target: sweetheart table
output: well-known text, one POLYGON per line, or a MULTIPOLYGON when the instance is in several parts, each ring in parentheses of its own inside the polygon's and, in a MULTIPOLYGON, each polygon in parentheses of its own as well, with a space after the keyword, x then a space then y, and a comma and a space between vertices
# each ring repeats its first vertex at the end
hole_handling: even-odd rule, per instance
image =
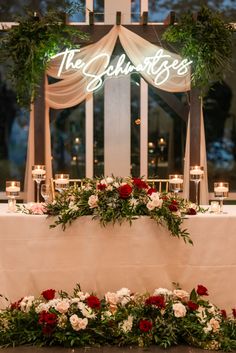
MULTIPOLYGON (((158 225, 152 220, 146 217, 133 221, 132 226, 127 223, 120 225, 101 227, 99 222, 92 220, 90 216, 84 216, 77 220, 64 231, 60 227, 49 229, 54 220, 45 216, 8 213, 6 204, 0 204, 0 293, 13 301, 27 295, 38 295, 42 290, 50 288, 71 292, 76 283, 80 283, 83 291, 95 291, 99 296, 108 291, 115 291, 123 287, 127 287, 134 291, 145 292, 160 287, 172 288, 172 282, 178 283, 184 289, 189 291, 198 284, 202 284, 208 288, 210 294, 209 299, 221 308, 229 310, 236 306, 236 206, 224 206, 225 214, 199 214, 195 216, 188 216, 183 225, 190 233, 194 245, 185 244, 183 240, 171 237, 166 229, 158 225)), ((2 298, 1 306, 5 305, 2 298)))

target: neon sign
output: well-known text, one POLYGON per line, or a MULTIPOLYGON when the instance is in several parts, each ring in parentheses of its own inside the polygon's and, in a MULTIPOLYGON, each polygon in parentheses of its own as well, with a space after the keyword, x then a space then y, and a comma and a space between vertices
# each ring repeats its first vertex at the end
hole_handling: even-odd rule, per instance
POLYGON ((62 58, 57 75, 59 78, 63 72, 70 70, 81 70, 82 75, 89 79, 89 81, 86 88, 89 93, 96 90, 102 86, 104 76, 115 77, 122 75, 127 75, 133 72, 142 72, 154 77, 154 85, 159 86, 167 81, 173 72, 179 76, 183 76, 187 74, 190 66, 192 62, 187 59, 180 60, 172 58, 170 54, 165 54, 163 49, 159 49, 154 56, 144 58, 143 62, 135 66, 129 61, 126 60, 126 54, 120 55, 115 65, 109 65, 111 57, 109 54, 105 53, 98 54, 86 62, 75 57, 75 53, 81 52, 79 49, 74 49, 70 50, 66 49, 65 51, 55 55, 51 58, 54 58, 62 56, 62 58), (100 66, 99 73, 94 73, 92 69, 94 65, 100 66))

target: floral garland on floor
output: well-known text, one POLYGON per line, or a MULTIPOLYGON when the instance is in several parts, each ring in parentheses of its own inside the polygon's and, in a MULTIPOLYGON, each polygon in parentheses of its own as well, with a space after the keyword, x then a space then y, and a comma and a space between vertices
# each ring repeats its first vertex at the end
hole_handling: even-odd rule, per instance
POLYGON ((194 215, 199 211, 203 212, 204 210, 194 204, 172 194, 168 193, 159 193, 155 188, 151 187, 143 180, 139 178, 118 178, 108 177, 101 180, 97 179, 84 179, 80 187, 76 186, 71 186, 61 193, 57 195, 54 201, 45 205, 19 206, 21 212, 33 214, 45 214, 58 217, 52 227, 62 224, 63 229, 79 217, 87 215, 93 216, 93 219, 98 219, 103 226, 109 223, 117 223, 121 224, 124 220, 131 222, 141 216, 148 216, 167 228, 172 236, 181 238, 186 242, 193 243, 186 229, 181 228, 185 215, 194 215))
POLYGON ((221 349, 229 351, 236 348, 236 308, 232 309, 232 314, 227 317, 226 310, 221 310, 202 297, 208 296, 208 289, 200 284, 190 293, 180 289, 170 290, 163 288, 156 289, 153 294, 133 294, 128 288, 123 288, 115 292, 107 292, 103 298, 99 299, 96 295, 82 292, 78 284, 74 290, 73 295, 69 295, 65 292, 59 292, 55 297, 56 291, 52 289, 44 290, 39 297, 27 296, 14 303, 10 304, 6 309, 0 311, 0 343, 1 347, 22 345, 27 344, 45 346, 60 345, 64 347, 77 347, 109 345, 128 346, 137 345, 141 347, 147 347, 151 345, 155 345, 165 348, 179 344, 186 344, 200 348, 217 350, 221 349))

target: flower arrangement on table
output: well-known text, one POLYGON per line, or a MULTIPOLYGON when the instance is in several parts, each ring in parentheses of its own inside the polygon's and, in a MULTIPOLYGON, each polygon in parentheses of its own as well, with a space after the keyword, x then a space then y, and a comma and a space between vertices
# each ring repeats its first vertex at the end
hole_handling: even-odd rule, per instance
POLYGON ((96 295, 82 292, 78 284, 74 290, 73 295, 69 295, 65 292, 59 292, 56 296, 56 291, 52 289, 44 290, 39 297, 27 296, 14 303, 9 304, 6 309, 0 311, 0 346, 14 346, 26 344, 45 346, 60 345, 66 347, 102 346, 106 344, 122 346, 127 345, 144 347, 155 345, 165 348, 175 345, 186 343, 190 345, 206 349, 217 349, 230 350, 236 348, 236 309, 232 309, 232 314, 227 316, 226 311, 219 309, 203 297, 208 295, 208 289, 200 284, 190 294, 184 290, 178 289, 170 290, 163 288, 156 289, 153 294, 134 294, 128 288, 123 288, 115 292, 107 292, 103 298, 99 299, 96 295))
POLYGON ((53 202, 37 206, 19 206, 20 210, 25 213, 36 214, 46 214, 57 217, 56 221, 51 227, 62 225, 63 229, 69 224, 79 217, 86 215, 90 215, 99 220, 104 227, 109 223, 121 223, 125 221, 131 222, 141 216, 148 216, 159 224, 167 227, 171 235, 181 238, 186 242, 192 243, 189 234, 186 229, 181 228, 185 215, 194 215, 199 211, 203 211, 200 207, 170 193, 159 193, 155 188, 151 187, 143 180, 139 178, 120 178, 108 177, 103 179, 84 179, 81 186, 72 186, 57 195, 53 202))

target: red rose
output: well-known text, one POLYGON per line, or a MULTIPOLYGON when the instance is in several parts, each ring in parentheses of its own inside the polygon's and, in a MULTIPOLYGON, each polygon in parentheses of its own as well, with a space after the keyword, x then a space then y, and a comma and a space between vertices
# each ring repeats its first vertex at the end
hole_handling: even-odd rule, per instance
POLYGON ((101 183, 97 184, 97 189, 102 191, 102 190, 106 189, 106 184, 102 184, 101 183))
POLYGON ((118 190, 120 198, 125 199, 129 198, 130 194, 131 196, 132 191, 132 187, 128 184, 125 184, 121 186, 118 189, 118 190))
POLYGON ((148 305, 153 305, 158 306, 156 307, 163 309, 161 308, 165 308, 165 301, 163 296, 159 295, 155 296, 150 296, 150 297, 146 299, 145 304, 148 305))
POLYGON ((198 285, 197 289, 197 293, 201 296, 208 296, 208 292, 207 294, 208 289, 202 285, 198 285))
POLYGON ((169 205, 169 209, 171 212, 175 212, 178 211, 178 207, 176 205, 172 204, 169 205))
POLYGON ((38 323, 41 325, 47 325, 54 326, 56 324, 57 320, 57 315, 53 313, 45 312, 47 311, 42 311, 39 315, 38 323))
POLYGON ((45 290, 40 294, 45 298, 43 299, 50 300, 54 299, 55 295, 55 292, 57 292, 53 289, 47 289, 49 290, 45 290))
POLYGON ((10 304, 10 309, 13 310, 15 309, 20 310, 20 304, 23 299, 23 296, 21 299, 15 302, 10 304))
POLYGON ((188 308, 193 311, 197 310, 199 307, 199 305, 198 304, 193 302, 194 301, 189 300, 187 303, 188 308))
POLYGON ((153 325, 152 326, 152 322, 148 320, 140 320, 139 325, 139 327, 140 331, 145 332, 147 332, 151 330, 153 325))
POLYGON ((160 198, 164 201, 167 201, 168 199, 168 197, 167 196, 163 196, 160 198))
POLYGON ((236 319, 236 309, 234 307, 232 310, 233 317, 236 319))
POLYGON ((222 317, 225 319, 227 318, 227 314, 225 309, 222 309, 221 312, 222 317))
POLYGON ((173 204, 171 205, 175 205, 178 206, 179 205, 178 201, 177 201, 174 199, 172 199, 171 203, 173 204))
POLYGON ((187 213, 187 215, 196 215, 197 214, 196 210, 192 208, 188 208, 187 213))
POLYGON ((154 188, 149 188, 149 190, 147 192, 148 195, 152 195, 150 194, 155 193, 158 191, 154 188))
POLYGON ((133 184, 139 189, 148 189, 148 187, 147 183, 139 178, 133 178, 133 184))
POLYGON ((52 334, 53 330, 53 328, 49 325, 45 325, 44 327, 43 325, 42 331, 45 336, 50 336, 52 334))
POLYGON ((100 304, 101 304, 99 299, 95 296, 91 295, 90 296, 86 298, 87 305, 91 308, 95 309, 99 309, 100 308, 100 304))

